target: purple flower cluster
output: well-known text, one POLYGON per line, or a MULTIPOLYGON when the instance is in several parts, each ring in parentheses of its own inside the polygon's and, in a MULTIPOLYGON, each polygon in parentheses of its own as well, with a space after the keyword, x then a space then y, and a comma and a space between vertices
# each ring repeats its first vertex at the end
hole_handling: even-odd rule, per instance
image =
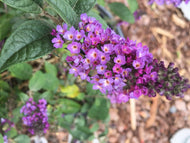
POLYGON ((20 112, 24 114, 24 117, 22 119, 24 124, 30 128, 28 129, 31 134, 37 133, 41 133, 42 129, 45 134, 49 127, 47 112, 47 106, 46 108, 47 103, 45 99, 41 99, 38 101, 38 105, 36 102, 35 103, 31 97, 21 109, 20 112))
POLYGON ((149 3, 151 4, 155 2, 155 3, 159 5, 168 4, 166 5, 171 4, 172 4, 176 6, 178 6, 183 2, 181 1, 185 1, 186 5, 190 0, 150 0, 149 3))
POLYGON ((167 68, 166 66, 165 66, 163 61, 159 62, 157 61, 159 60, 154 59, 153 64, 152 62, 153 70, 158 73, 159 76, 158 77, 156 81, 157 82, 152 83, 152 85, 155 91, 162 95, 166 96, 167 99, 170 100, 172 99, 172 96, 184 97, 184 95, 183 93, 187 91, 190 86, 190 84, 188 84, 188 79, 184 79, 186 78, 180 76, 178 72, 178 68, 174 68, 174 63, 170 63, 167 68))
POLYGON ((5 130, 4 130, 5 133, 7 133, 12 127, 14 127, 14 123, 7 119, 1 118, 1 126, 3 126, 6 125, 6 128, 4 128, 5 130), (7 126, 8 125, 8 126, 7 126))
POLYGON ((6 135, 3 136, 4 143, 8 143, 8 139, 6 135))
MULTIPOLYGON (((67 48, 71 52, 72 56, 67 56, 66 59, 70 66, 70 74, 74 74, 76 76, 80 76, 82 80, 86 80, 93 84, 93 89, 96 90, 98 89, 110 99, 112 103, 118 103, 127 102, 131 97, 136 99, 143 95, 147 95, 151 97, 155 96, 158 90, 156 86, 160 83, 160 69, 158 69, 156 64, 151 53, 149 53, 149 49, 148 47, 134 41, 128 39, 126 40, 118 35, 112 30, 109 28, 103 29, 101 24, 93 17, 89 17, 85 14, 80 15, 81 21, 79 24, 79 30, 77 30, 72 26, 68 31, 65 23, 63 26, 58 25, 56 29, 57 30, 53 30, 53 35, 57 36, 52 40, 55 48, 61 48, 64 42, 70 43, 67 48), (62 44, 58 46, 55 41, 61 41, 62 44)), ((184 91, 180 90, 174 93, 175 95, 184 91)), ((168 82, 167 78, 164 79, 164 84, 168 82)), ((163 87, 159 85, 159 89, 162 91, 163 87)), ((163 91, 166 93, 166 90, 163 91)))

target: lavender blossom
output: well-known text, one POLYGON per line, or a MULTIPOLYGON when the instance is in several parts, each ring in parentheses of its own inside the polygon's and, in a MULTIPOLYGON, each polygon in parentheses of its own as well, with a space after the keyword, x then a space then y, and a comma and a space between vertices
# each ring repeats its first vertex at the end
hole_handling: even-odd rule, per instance
POLYGON ((47 103, 45 99, 41 99, 37 102, 39 103, 34 102, 32 98, 31 97, 21 109, 20 112, 24 114, 24 117, 22 117, 23 124, 24 124, 29 127, 28 131, 32 134, 38 133, 42 133, 42 130, 45 134, 49 127, 46 105, 47 107, 47 103))
POLYGON ((8 143, 8 139, 6 135, 3 136, 4 143, 8 143))
POLYGON ((167 69, 163 63, 153 59, 153 55, 149 52, 149 48, 147 46, 143 46, 142 43, 138 43, 129 39, 125 39, 116 34, 111 28, 103 29, 101 24, 94 18, 88 17, 87 14, 81 14, 81 22, 79 22, 79 30, 75 30, 72 26, 65 34, 60 34, 60 36, 64 37, 63 41, 65 42, 69 41, 70 43, 67 48, 73 55, 66 58, 71 68, 70 67, 69 73, 73 74, 76 76, 80 76, 82 80, 86 80, 93 84, 93 90, 99 90, 109 98, 112 103, 119 103, 126 102, 132 98, 138 99, 141 95, 152 97, 156 96, 156 92, 161 95, 165 95, 167 99, 171 99, 173 95, 182 97, 184 92, 189 88, 188 81, 180 76, 177 69, 175 69, 171 63, 167 69), (68 34, 72 34, 72 38, 69 38, 68 34))

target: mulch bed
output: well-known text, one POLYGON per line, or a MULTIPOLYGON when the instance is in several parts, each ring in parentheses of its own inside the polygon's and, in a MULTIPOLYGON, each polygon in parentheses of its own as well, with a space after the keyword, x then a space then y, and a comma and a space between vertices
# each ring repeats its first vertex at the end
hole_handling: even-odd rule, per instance
MULTIPOLYGON (((136 129, 132 130, 131 126, 130 109, 130 103, 114 106, 113 105, 110 111, 111 119, 109 132, 108 139, 110 143, 169 143, 170 139, 175 132, 180 129, 190 127, 190 91, 188 91, 183 99, 176 98, 171 101, 166 100, 164 97, 160 97, 158 94, 156 98, 141 97, 139 100, 136 100, 136 129)), ((172 6, 159 6, 155 5, 151 7, 151 6, 147 4, 147 1, 138 0, 139 4, 139 9, 143 14, 140 19, 135 24, 122 26, 123 31, 126 38, 128 37, 133 40, 136 40, 148 46, 155 57, 159 59, 164 61, 166 65, 170 62, 174 62, 179 69, 180 73, 190 80, 190 21, 186 20, 183 16, 182 12, 178 9, 172 6)))

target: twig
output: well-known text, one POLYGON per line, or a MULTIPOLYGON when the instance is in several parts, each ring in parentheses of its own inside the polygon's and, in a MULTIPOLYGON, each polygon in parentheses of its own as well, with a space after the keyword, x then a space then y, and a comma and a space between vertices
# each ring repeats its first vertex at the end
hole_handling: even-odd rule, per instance
POLYGON ((151 27, 151 31, 155 32, 159 34, 167 37, 171 39, 174 39, 174 35, 167 31, 167 30, 157 27, 153 27, 152 29, 151 27))
POLYGON ((156 98, 152 98, 153 103, 152 104, 150 113, 150 117, 147 121, 146 124, 146 128, 147 128, 151 127, 154 123, 156 119, 157 112, 158 106, 158 96, 154 97, 156 98))
POLYGON ((132 130, 136 130, 136 118, 135 114, 136 112, 135 103, 135 99, 130 99, 130 108, 131 122, 131 126, 132 130))

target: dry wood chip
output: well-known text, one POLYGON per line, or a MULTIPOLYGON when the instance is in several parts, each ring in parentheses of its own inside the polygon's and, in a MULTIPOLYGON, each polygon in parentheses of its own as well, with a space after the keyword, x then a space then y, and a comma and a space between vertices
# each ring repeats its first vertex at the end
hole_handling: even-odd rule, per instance
POLYGON ((158 107, 158 96, 154 97, 156 98, 152 98, 153 103, 152 104, 150 112, 150 117, 147 121, 146 124, 146 128, 148 128, 152 126, 153 126, 154 123, 156 118, 158 107))
POLYGON ((180 18, 175 14, 172 15, 172 20, 176 25, 182 27, 180 28, 185 28, 187 26, 185 21, 180 18))
POLYGON ((152 30, 151 31, 155 32, 159 34, 167 37, 171 39, 174 39, 174 35, 172 34, 168 31, 164 29, 158 27, 154 27, 150 29, 152 30))

